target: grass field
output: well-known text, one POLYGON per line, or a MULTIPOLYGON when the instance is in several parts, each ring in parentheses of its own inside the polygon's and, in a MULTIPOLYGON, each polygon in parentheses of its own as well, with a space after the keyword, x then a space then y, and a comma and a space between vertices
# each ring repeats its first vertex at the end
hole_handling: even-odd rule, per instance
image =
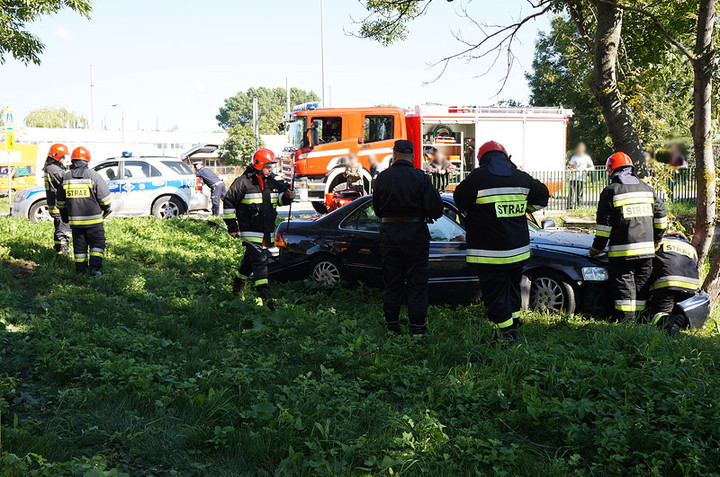
POLYGON ((9 201, 7 197, 0 197, 0 214, 5 214, 9 213, 10 209, 10 206, 9 201))
POLYGON ((526 314, 522 331, 529 344, 503 350, 490 344, 491 331, 481 306, 431 306, 429 336, 420 341, 404 336, 390 340, 383 329, 379 291, 362 287, 325 290, 306 282, 273 286, 283 307, 274 313, 232 296, 229 285, 239 255, 237 242, 188 220, 116 219, 108 221, 108 254, 104 276, 94 279, 74 275, 71 259, 56 257, 51 249, 50 224, 33 224, 17 219, 0 219, 0 476, 113 475, 306 475, 310 476, 363 475, 716 475, 720 466, 720 348, 714 320, 704 332, 670 339, 651 327, 608 323, 587 318, 526 314))

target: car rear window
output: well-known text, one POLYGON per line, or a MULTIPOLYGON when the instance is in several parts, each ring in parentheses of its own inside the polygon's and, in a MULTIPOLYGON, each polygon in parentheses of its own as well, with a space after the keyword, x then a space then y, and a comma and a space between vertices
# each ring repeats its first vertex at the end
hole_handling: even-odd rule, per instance
POLYGON ((162 163, 169 168, 174 172, 183 175, 193 175, 192 170, 184 163, 180 161, 162 161, 162 163))

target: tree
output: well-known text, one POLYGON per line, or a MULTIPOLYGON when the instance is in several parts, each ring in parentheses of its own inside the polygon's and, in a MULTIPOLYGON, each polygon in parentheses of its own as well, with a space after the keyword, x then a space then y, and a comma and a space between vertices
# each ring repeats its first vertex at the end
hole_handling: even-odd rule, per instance
MULTIPOLYGON (((247 165, 255 151, 255 137, 252 129, 243 125, 238 125, 227 130, 228 137, 222 146, 219 155, 219 160, 222 164, 229 165, 247 165)), ((264 146, 262 139, 260 139, 260 147, 264 146)))
MULTIPOLYGON (((238 125, 252 128, 253 108, 253 98, 258 98, 259 118, 259 134, 278 134, 278 127, 286 110, 286 89, 279 87, 273 88, 259 87, 257 88, 250 88, 245 92, 239 92, 234 96, 226 99, 216 118, 223 129, 228 130, 238 125)), ((316 93, 295 88, 291 88, 290 93, 291 105, 320 101, 316 93)))
POLYGON ((87 119, 74 113, 64 108, 46 107, 30 111, 25 118, 25 125, 29 127, 54 128, 86 128, 88 123, 87 119))
MULTIPOLYGON (((626 152, 642 167, 644 161, 640 136, 625 98, 618 84, 619 53, 623 47, 622 41, 635 35, 622 35, 623 13, 634 12, 644 18, 644 26, 651 26, 664 45, 673 47, 688 59, 693 69, 693 122, 692 131, 697 169, 698 203, 693 243, 703 264, 712 241, 716 209, 716 181, 712 142, 712 81, 716 71, 715 34, 714 36, 717 0, 667 0, 659 1, 637 0, 628 5, 612 0, 527 0, 533 12, 509 25, 495 27, 481 24, 470 17, 464 9, 466 17, 479 28, 482 37, 477 41, 469 41, 456 34, 464 46, 459 52, 445 57, 434 64, 442 66, 442 73, 450 61, 460 58, 469 60, 483 58, 495 52, 498 59, 504 52, 507 56, 507 74, 514 63, 512 48, 518 30, 530 20, 546 13, 567 11, 575 24, 581 39, 593 56, 593 70, 588 83, 603 116, 615 150, 626 152), (689 48, 683 43, 689 39, 694 41, 694 48, 689 48)), ((419 0, 368 0, 365 4, 371 13, 362 23, 360 34, 385 43, 403 37, 404 32, 397 36, 391 27, 388 33, 377 32, 377 25, 404 25, 409 21, 427 12, 432 0, 425 1, 421 10, 419 0)), ((718 277, 708 276, 705 285, 720 282, 718 277)))
POLYGON ((92 8, 90 1, 84 0, 5 0, 0 3, 0 64, 4 64, 9 55, 26 64, 31 63, 40 64, 40 55, 44 49, 44 45, 38 37, 27 31, 27 26, 44 15, 57 13, 67 7, 88 19, 92 8))

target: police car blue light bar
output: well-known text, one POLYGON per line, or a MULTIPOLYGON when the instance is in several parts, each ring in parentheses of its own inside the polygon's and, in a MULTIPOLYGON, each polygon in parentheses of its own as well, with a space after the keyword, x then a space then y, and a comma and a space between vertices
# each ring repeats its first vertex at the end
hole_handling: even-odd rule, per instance
POLYGON ((307 103, 306 103, 294 106, 293 111, 299 111, 314 110, 319 108, 319 103, 317 102, 309 102, 307 103))
POLYGON ((123 158, 132 157, 132 152, 127 151, 123 151, 122 154, 122 156, 123 158))

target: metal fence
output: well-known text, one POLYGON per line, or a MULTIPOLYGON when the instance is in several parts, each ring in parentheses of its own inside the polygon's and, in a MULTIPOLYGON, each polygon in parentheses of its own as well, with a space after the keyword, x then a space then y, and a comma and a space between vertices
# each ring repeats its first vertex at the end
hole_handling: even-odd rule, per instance
MULTIPOLYGON (((545 184, 551 193, 551 198, 547 210, 558 211, 564 211, 577 208, 596 207, 602 190, 609 184, 609 176, 604 169, 596 169, 596 170, 584 173, 575 173, 568 171, 540 171, 530 172, 531 175, 545 184)), ((697 197, 696 168, 685 168, 662 177, 655 177, 651 174, 646 180, 653 185, 660 197, 669 202, 695 201, 697 197)), ((461 175, 457 173, 450 181, 449 190, 454 190, 453 183, 456 184, 468 174, 461 175)))

